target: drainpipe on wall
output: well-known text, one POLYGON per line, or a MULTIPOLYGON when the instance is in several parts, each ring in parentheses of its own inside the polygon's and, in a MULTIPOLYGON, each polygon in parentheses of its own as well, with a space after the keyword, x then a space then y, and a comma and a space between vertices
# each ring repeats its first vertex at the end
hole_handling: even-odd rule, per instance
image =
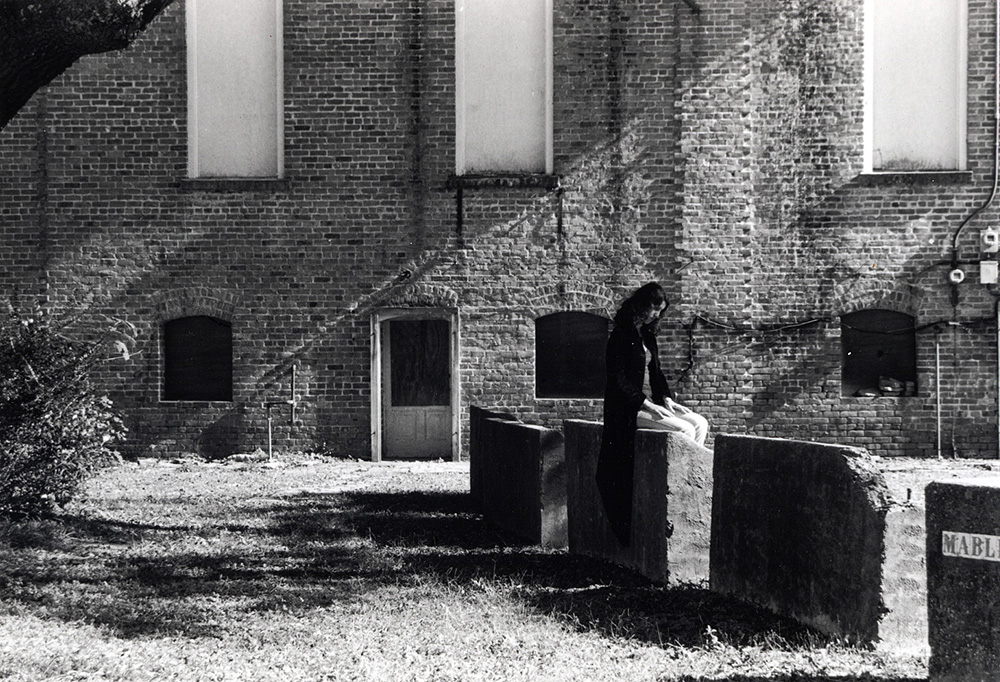
POLYGON ((48 103, 47 85, 39 89, 34 96, 36 107, 36 150, 38 160, 36 204, 41 280, 41 294, 46 308, 48 308, 49 300, 51 257, 52 252, 49 224, 49 168, 48 103))

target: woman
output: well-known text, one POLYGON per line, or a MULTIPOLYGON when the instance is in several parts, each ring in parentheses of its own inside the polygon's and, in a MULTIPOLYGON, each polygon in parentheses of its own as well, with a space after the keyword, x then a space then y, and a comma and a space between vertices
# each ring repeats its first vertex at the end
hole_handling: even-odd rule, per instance
POLYGON ((677 403, 660 367, 656 337, 656 326, 668 304, 664 291, 658 283, 651 282, 638 289, 624 302, 616 313, 606 352, 607 378, 604 402, 604 424, 601 450, 596 473, 596 480, 612 530, 623 544, 629 544, 631 524, 635 430, 639 427, 678 431, 703 446, 708 430, 708 422, 704 417, 677 403))

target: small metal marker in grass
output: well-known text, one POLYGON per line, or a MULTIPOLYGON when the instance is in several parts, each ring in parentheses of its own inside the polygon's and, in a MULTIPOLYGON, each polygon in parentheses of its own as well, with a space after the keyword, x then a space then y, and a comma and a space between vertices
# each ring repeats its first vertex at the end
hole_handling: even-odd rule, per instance
POLYGON ((272 408, 279 407, 285 405, 290 406, 289 426, 294 427, 296 415, 297 400, 296 399, 296 367, 293 363, 291 370, 290 398, 286 400, 279 400, 265 401, 262 406, 266 409, 267 413, 268 437, 268 462, 272 461, 273 456, 272 441, 272 431, 273 423, 272 408))
POLYGON ((292 410, 292 415, 290 418, 290 425, 294 425, 294 416, 295 400, 284 400, 282 401, 266 401, 263 405, 267 411, 268 439, 268 461, 272 461, 272 427, 273 423, 272 408, 287 405, 291 406, 292 410))

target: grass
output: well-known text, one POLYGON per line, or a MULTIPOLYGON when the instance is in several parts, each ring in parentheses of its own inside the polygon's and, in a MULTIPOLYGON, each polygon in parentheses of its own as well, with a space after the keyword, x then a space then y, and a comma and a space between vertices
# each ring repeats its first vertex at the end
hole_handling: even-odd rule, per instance
POLYGON ((805 628, 713 594, 699 586, 665 589, 619 568, 586 558, 526 545, 487 526, 475 512, 468 497, 468 465, 453 463, 374 463, 298 457, 276 467, 263 464, 128 464, 101 475, 58 519, 0 524, 0 680, 131 681, 402 680, 723 680, 747 682, 770 680, 888 680, 904 682, 926 679, 926 661, 863 650, 827 641, 805 628))

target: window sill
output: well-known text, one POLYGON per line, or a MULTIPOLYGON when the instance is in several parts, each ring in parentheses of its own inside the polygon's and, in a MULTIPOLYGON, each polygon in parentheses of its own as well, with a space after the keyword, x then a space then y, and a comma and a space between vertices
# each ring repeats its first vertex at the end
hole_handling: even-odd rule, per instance
POLYGON ((459 175, 452 175, 448 176, 447 185, 448 189, 507 188, 541 188, 550 190, 560 188, 560 175, 544 174, 495 174, 485 175, 481 174, 459 175))
POLYGON ((972 171, 959 171, 873 171, 864 173, 858 176, 858 182, 863 186, 905 185, 944 185, 971 184, 973 177, 972 171))
POLYGON ((286 178, 186 178, 179 181, 178 185, 182 190, 196 192, 276 192, 287 191, 289 182, 286 178))

